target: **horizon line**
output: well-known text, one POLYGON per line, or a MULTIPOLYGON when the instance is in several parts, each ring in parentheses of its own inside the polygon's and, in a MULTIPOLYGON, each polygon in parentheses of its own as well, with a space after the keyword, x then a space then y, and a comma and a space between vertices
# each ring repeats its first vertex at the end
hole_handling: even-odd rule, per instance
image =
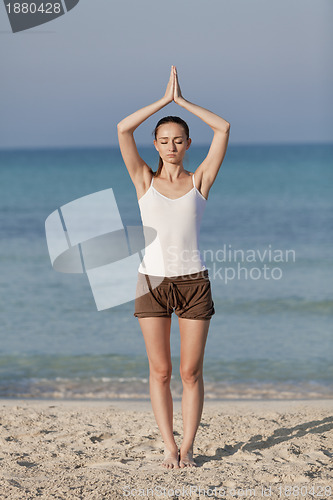
MULTIPOLYGON (((0 152, 5 151, 29 151, 52 150, 56 150, 99 149, 119 149, 118 144, 106 144, 104 145, 63 145, 29 146, 18 146, 0 147, 0 152)), ((291 141, 261 142, 232 142, 228 144, 228 148, 237 147, 255 147, 259 146, 263 147, 268 146, 300 146, 313 145, 311 146, 320 145, 333 145, 333 140, 329 141, 324 140, 322 141, 291 141)), ((211 143, 207 142, 208 143, 202 143, 191 145, 191 148, 210 147, 211 143)), ((153 146, 147 143, 143 144, 137 143, 137 148, 150 148, 153 146)))

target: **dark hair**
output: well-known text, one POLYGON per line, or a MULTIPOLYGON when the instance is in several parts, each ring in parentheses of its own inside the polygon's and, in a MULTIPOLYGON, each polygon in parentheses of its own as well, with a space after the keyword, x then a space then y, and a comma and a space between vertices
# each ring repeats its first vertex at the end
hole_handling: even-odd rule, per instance
MULTIPOLYGON (((187 123, 181 118, 177 116, 166 116, 159 120, 153 132, 155 139, 157 138, 157 131, 160 126, 167 123, 176 123, 182 126, 184 129, 187 139, 189 139, 189 128, 187 123)), ((163 161, 161 157, 159 155, 159 161, 158 168, 156 172, 153 172, 155 177, 157 177, 160 173, 162 169, 163 165, 163 161)))

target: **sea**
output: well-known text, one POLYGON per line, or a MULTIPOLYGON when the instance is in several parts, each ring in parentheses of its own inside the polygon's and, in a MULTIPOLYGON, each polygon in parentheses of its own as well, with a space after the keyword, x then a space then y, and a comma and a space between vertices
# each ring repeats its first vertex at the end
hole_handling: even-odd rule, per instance
MULTIPOLYGON (((333 399, 333 192, 333 144, 306 144, 229 145, 226 156, 210 193, 201 225, 200 250, 210 275, 215 311, 210 323, 204 358, 205 399, 217 400, 333 399)), ((0 398, 105 400, 124 399, 149 399, 149 368, 144 340, 134 310, 134 299, 99 311, 86 273, 59 272, 53 267, 46 238, 45 223, 50 214, 74 200, 112 188, 124 226, 140 226, 141 222, 135 189, 117 147, 0 150, 0 262, 1 278, 0 297, 1 318, 0 333, 0 398)), ((173 313, 170 339, 173 370, 171 388, 174 399, 182 399, 182 385, 179 372, 180 356, 180 336, 177 316, 173 313)), ((191 146, 183 168, 193 172, 206 156, 209 145, 191 146)), ((141 156, 156 171, 158 161, 154 148, 146 146, 138 149, 141 156)))

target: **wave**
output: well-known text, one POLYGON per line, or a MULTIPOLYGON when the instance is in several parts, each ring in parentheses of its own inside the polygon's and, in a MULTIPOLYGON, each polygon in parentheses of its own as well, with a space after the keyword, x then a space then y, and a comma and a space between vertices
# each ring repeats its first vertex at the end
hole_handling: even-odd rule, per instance
MULTIPOLYGON (((150 400, 148 379, 141 380, 137 379, 91 379, 87 380, 59 378, 54 380, 46 379, 28 379, 17 384, 12 384, 5 387, 0 387, 0 397, 16 399, 49 399, 64 400, 87 399, 94 400, 125 399, 150 400)), ((224 399, 228 400, 243 399, 252 399, 262 400, 273 399, 278 400, 315 399, 333 399, 333 390, 331 385, 327 385, 312 381, 301 383, 251 383, 241 382, 237 383, 223 382, 214 383, 205 381, 205 399, 224 399)), ((171 380, 171 391, 175 400, 180 400, 182 396, 182 383, 177 380, 171 380)))
POLYGON ((218 309, 224 313, 238 314, 243 313, 258 315, 259 314, 267 314, 284 312, 285 313, 294 313, 328 315, 333 315, 333 300, 326 299, 317 301, 300 298, 283 298, 261 299, 248 301, 239 299, 235 300, 231 300, 214 297, 214 303, 216 302, 218 309))
MULTIPOLYGON (((146 357, 112 354, 106 355, 63 356, 59 355, 13 355, 0 357, 0 398, 63 398, 67 399, 84 398, 98 399, 121 398, 149 398, 149 367, 146 357)), ((205 397, 221 399, 249 398, 270 399, 333 398, 333 367, 326 359, 313 357, 312 359, 285 359, 281 360, 261 359, 205 359, 204 367, 205 397)), ((172 390, 175 397, 182 397, 182 384, 178 369, 180 358, 173 355, 174 370, 171 381, 172 390)))

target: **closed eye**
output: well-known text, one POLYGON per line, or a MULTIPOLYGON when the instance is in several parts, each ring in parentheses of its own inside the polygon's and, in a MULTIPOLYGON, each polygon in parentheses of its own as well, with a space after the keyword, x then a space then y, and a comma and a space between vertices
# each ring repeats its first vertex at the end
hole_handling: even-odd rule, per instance
MULTIPOLYGON (((177 141, 174 143, 178 144, 182 144, 184 142, 182 141, 177 141)), ((162 144, 167 144, 167 142, 159 142, 162 144)))

